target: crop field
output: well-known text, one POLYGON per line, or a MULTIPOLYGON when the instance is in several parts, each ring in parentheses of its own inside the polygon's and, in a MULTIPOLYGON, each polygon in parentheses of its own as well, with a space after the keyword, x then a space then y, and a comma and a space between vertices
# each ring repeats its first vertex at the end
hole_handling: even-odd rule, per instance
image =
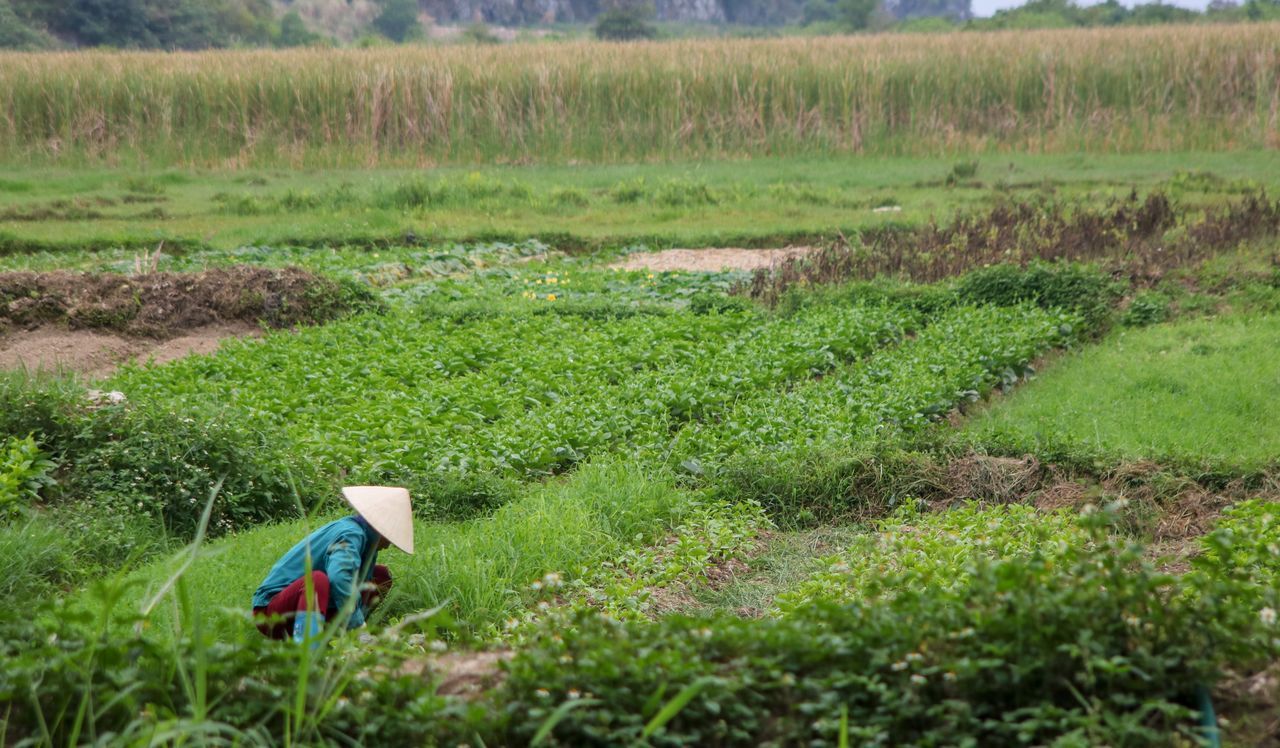
POLYGON ((1048 32, 782 40, 161 54, 117 52, 0 54, 0 571, 0 743, 7 745, 1277 746, 1280 726, 1280 175, 1276 28, 1262 24, 1048 32), (402 485, 411 493, 416 552, 381 551, 395 583, 357 629, 336 606, 316 642, 273 642, 251 623, 249 602, 268 569, 309 531, 349 514, 340 487, 402 485))

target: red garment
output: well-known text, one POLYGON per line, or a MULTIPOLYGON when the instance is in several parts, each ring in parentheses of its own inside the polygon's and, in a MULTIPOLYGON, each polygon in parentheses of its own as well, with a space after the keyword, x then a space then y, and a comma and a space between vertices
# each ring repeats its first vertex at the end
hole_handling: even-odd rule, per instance
MULTIPOLYGON (((292 637, 293 619, 298 612, 313 611, 323 611, 326 617, 331 617, 339 612, 330 608, 330 584, 328 576, 323 571, 313 571, 311 575, 314 599, 309 606, 306 596, 306 577, 299 578, 271 598, 267 606, 254 607, 253 611, 255 619, 259 619, 258 628, 264 635, 272 639, 283 640, 292 637), (274 622, 269 620, 278 617, 274 622)), ((379 564, 374 567, 372 580, 375 588, 361 591, 362 603, 368 611, 390 590, 392 582, 388 567, 379 564)))

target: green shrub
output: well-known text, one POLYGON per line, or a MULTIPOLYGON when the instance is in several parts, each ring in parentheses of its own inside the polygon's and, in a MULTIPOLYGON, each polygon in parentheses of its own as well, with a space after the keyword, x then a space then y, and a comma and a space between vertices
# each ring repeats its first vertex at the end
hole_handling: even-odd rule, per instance
POLYGON ((615 202, 625 204, 636 203, 648 198, 651 192, 643 177, 638 177, 632 180, 620 182, 611 187, 608 192, 609 197, 615 202))
POLYGON ((1127 326, 1138 327, 1166 321, 1169 317, 1169 299, 1161 293, 1148 291, 1137 294, 1131 301, 1121 317, 1121 323, 1127 326))
POLYGON ((205 501, 215 485, 222 481, 210 523, 210 532, 215 535, 296 513, 291 476, 296 476, 304 489, 311 488, 309 467, 280 447, 277 437, 251 431, 237 424, 234 415, 195 408, 181 412, 144 406, 100 410, 92 416, 95 428, 107 432, 101 441, 72 456, 76 468, 66 478, 68 493, 123 513, 137 513, 159 520, 168 532, 184 538, 193 536, 205 501))
POLYGON ((953 186, 960 183, 975 178, 979 165, 979 161, 962 161, 954 164, 953 165, 945 180, 946 186, 953 186))
POLYGON ((278 212, 278 206, 254 195, 246 194, 232 195, 228 193, 222 192, 214 195, 213 200, 220 205, 219 211, 230 215, 243 216, 254 216, 278 212))
POLYGON ((875 443, 861 449, 846 447, 812 447, 790 450, 750 450, 731 455, 708 480, 713 496, 758 502, 775 522, 784 526, 809 526, 817 523, 880 516, 913 497, 941 496, 942 469, 929 455, 905 451, 890 445, 875 443))
MULTIPOLYGON (((294 513, 294 486, 308 502, 332 493, 310 463, 291 453, 278 436, 254 431, 242 424, 238 415, 212 406, 189 404, 181 411, 151 404, 93 402, 81 385, 63 378, 12 373, 0 376, 0 436, 31 435, 48 456, 62 464, 47 498, 54 503, 88 504, 112 515, 152 521, 177 537, 191 537, 208 493, 222 480, 209 531, 215 534, 294 513)), ((47 477, 52 466, 35 463, 47 477)))
POLYGON ((549 199, 553 205, 560 207, 571 208, 579 208, 588 206, 590 201, 586 193, 580 189, 572 187, 559 187, 552 190, 549 194, 549 199))
POLYGON ((659 185, 653 197, 656 204, 672 207, 688 207, 714 205, 720 202, 720 198, 712 188, 704 181, 678 178, 665 180, 659 185))
POLYGON ((1031 300, 1043 308, 1057 308, 1077 312, 1083 317, 1086 331, 1097 333, 1107 328, 1112 314, 1112 309, 1120 294, 1120 286, 1103 272, 1091 266, 1071 263, 1035 263, 1025 268, 1010 264, 998 265, 972 272, 962 277, 957 286, 957 293, 962 298, 973 302, 995 304, 1005 306, 1031 300))
POLYGON ((656 12, 652 3, 639 0, 614 0, 597 18, 594 30, 596 38, 604 40, 625 41, 652 39, 657 37, 657 29, 651 22, 656 12))

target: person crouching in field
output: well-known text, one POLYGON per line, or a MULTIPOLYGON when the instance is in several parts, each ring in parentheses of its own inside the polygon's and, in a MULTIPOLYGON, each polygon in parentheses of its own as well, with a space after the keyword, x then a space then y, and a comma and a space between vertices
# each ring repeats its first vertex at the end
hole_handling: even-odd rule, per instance
POLYGON ((360 486, 343 488, 343 496, 357 513, 320 527, 293 547, 276 562, 254 594, 252 602, 254 617, 262 634, 274 639, 284 639, 291 635, 294 641, 301 642, 318 636, 327 618, 333 618, 349 607, 348 629, 363 626, 368 612, 391 587, 391 578, 387 567, 377 563, 378 552, 392 545, 409 554, 413 554, 413 528, 409 492, 399 487, 360 486), (308 577, 308 553, 311 572, 308 577))

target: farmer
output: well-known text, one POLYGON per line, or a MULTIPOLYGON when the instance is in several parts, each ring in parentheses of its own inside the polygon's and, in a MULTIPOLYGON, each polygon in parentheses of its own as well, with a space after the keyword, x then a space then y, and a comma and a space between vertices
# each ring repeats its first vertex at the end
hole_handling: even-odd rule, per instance
POLYGON ((399 487, 360 486, 343 488, 341 493, 358 514, 325 524, 294 546, 274 565, 254 594, 252 605, 259 630, 272 639, 284 639, 291 634, 295 642, 318 636, 325 621, 349 608, 348 629, 364 625, 367 611, 390 589, 391 579, 387 567, 376 563, 378 552, 392 545, 409 554, 413 554, 413 528, 409 492, 399 487))

